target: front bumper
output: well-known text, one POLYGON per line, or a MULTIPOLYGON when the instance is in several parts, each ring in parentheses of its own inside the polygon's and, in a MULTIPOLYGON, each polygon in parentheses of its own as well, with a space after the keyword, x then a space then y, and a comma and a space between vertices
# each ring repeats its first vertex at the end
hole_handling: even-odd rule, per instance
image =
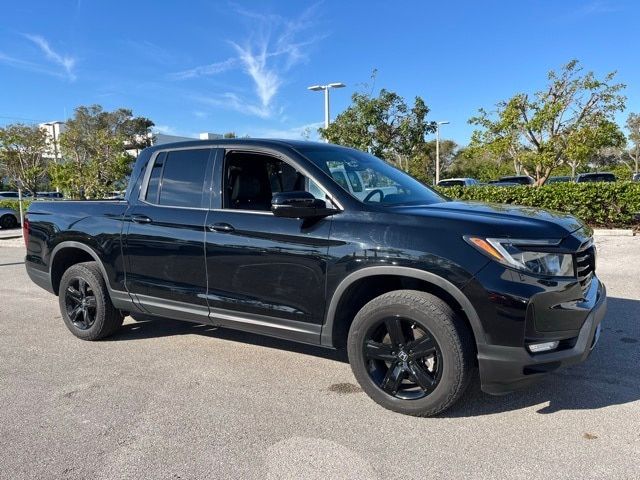
POLYGON ((546 353, 531 354, 524 346, 509 346, 486 344, 478 344, 478 357, 482 389, 486 393, 497 395, 505 394, 528 386, 538 381, 545 375, 562 367, 582 362, 588 358, 597 341, 600 331, 600 324, 606 313, 606 288, 595 276, 591 286, 595 301, 577 336, 571 341, 571 345, 565 344, 564 348, 546 353))

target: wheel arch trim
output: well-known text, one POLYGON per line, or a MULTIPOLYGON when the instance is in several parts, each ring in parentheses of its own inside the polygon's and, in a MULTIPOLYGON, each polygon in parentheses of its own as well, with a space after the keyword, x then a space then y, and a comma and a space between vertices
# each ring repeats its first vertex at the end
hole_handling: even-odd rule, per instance
POLYGON ((408 277, 424 281, 442 289, 454 298, 462 308, 470 323, 477 344, 485 344, 486 340, 481 321, 475 309, 469 300, 458 287, 446 279, 433 273, 409 267, 393 266, 370 266, 353 272, 344 278, 336 288, 331 298, 327 311, 321 333, 321 344, 327 346, 333 346, 333 336, 334 322, 340 301, 347 290, 353 283, 364 278, 377 276, 390 275, 408 277))
POLYGON ((61 242, 55 246, 50 255, 49 268, 49 276, 52 287, 53 287, 52 269, 53 267, 56 255, 62 250, 66 248, 73 248, 82 250, 90 255, 96 262, 104 279, 107 289, 113 303, 117 308, 124 309, 131 308, 133 305, 133 301, 128 292, 119 290, 115 290, 111 287, 107 273, 103 263, 96 251, 88 245, 80 242, 68 240, 61 242))

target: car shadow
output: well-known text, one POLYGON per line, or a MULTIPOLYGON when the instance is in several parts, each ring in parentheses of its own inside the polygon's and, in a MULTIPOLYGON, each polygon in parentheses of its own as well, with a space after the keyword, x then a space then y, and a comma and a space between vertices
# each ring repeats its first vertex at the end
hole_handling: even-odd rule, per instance
MULTIPOLYGON (((552 373, 530 388, 502 396, 494 396, 482 393, 478 377, 474 380, 461 400, 440 417, 455 418, 489 415, 538 406, 537 413, 548 414, 563 410, 575 410, 596 409, 640 400, 640 301, 609 297, 608 309, 599 343, 589 358, 583 363, 552 373)), ((166 319, 128 323, 106 341, 127 341, 178 335, 195 334, 269 348, 289 351, 345 363, 349 361, 344 350, 335 350, 239 331, 166 319)))

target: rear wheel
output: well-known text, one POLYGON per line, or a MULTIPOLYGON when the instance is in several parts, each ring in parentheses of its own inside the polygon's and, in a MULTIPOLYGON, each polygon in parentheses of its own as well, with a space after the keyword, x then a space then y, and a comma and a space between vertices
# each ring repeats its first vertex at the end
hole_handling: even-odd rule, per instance
POLYGON ((75 336, 84 340, 98 340, 113 334, 122 324, 124 318, 120 311, 115 308, 111 302, 104 279, 96 262, 84 262, 70 267, 63 275, 60 283, 59 294, 59 303, 62 316, 66 325, 75 336))
POLYGON ((2 216, 0 219, 0 227, 4 229, 8 229, 15 228, 18 224, 17 218, 10 214, 9 214, 2 216))
POLYGON ((349 360, 354 374, 364 391, 375 401, 386 408, 400 413, 418 416, 430 416, 443 412, 456 402, 464 392, 473 374, 473 339, 468 328, 445 302, 426 292, 407 290, 399 290, 382 295, 367 303, 356 316, 351 326, 348 339, 349 360))

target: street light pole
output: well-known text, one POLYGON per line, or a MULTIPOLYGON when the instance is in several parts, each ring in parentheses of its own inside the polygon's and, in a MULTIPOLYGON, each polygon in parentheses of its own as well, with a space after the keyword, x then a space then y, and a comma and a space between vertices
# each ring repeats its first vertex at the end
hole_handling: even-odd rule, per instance
POLYGON ((440 121, 436 123, 436 156, 435 179, 435 185, 437 185, 440 179, 440 168, 439 145, 439 140, 440 126, 445 125, 451 123, 448 121, 440 121))
POLYGON ((325 88, 324 91, 324 103, 325 119, 324 121, 325 129, 329 127, 330 119, 330 105, 329 92, 329 88, 325 88))
POLYGON ((326 85, 315 85, 308 87, 308 90, 315 91, 324 91, 324 125, 325 129, 329 127, 330 123, 330 103, 329 90, 332 88, 344 88, 346 85, 340 82, 336 82, 334 83, 330 83, 326 85))

